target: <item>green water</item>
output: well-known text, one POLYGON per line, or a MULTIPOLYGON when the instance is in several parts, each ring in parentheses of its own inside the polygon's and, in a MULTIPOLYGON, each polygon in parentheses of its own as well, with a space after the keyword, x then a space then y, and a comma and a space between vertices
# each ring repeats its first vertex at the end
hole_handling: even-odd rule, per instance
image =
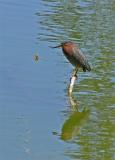
POLYGON ((60 160, 115 160, 115 45, 115 26, 115 5, 114 0, 93 1, 89 0, 73 0, 69 1, 62 0, 58 1, 38 0, 21 1, 8 0, 0 1, 0 61, 0 143, 0 160, 8 160, 60 160), (68 40, 75 41, 87 57, 92 68, 91 72, 84 73, 79 70, 78 79, 74 88, 72 96, 68 96, 67 92, 69 81, 73 68, 63 55, 61 49, 53 49, 49 46, 55 46, 60 43, 68 40))

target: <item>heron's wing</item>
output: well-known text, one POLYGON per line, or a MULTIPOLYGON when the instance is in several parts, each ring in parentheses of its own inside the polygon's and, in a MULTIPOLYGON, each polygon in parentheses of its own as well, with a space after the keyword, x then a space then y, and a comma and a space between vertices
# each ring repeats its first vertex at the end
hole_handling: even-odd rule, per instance
POLYGON ((73 55, 76 59, 79 64, 80 64, 84 71, 88 70, 89 72, 91 70, 90 66, 86 57, 81 51, 78 47, 74 47, 73 50, 73 55))
POLYGON ((86 57, 85 56, 81 51, 79 48, 75 47, 73 49, 73 55, 81 66, 84 65, 85 65, 86 61, 86 57))

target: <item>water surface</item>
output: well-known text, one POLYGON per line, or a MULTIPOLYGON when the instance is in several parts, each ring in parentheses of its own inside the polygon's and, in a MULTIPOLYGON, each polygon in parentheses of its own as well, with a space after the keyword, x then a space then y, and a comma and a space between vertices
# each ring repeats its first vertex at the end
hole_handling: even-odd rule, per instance
POLYGON ((35 1, 0 0, 0 76, 0 159, 5 160, 23 159, 44 160, 64 160, 62 159, 72 160, 76 159, 83 160, 101 159, 102 160, 113 160, 115 157, 115 95, 114 91, 115 89, 115 65, 114 28, 115 24, 114 19, 114 13, 115 5, 113 0, 108 1, 106 0, 100 1, 80 0, 64 1, 66 0, 54 1, 43 0, 35 1), (69 80, 73 68, 63 56, 61 49, 51 49, 50 46, 54 46, 65 40, 71 40, 77 42, 82 50, 87 56, 93 70, 89 73, 84 73, 80 70, 78 77, 72 96, 68 96, 67 92, 69 80), (38 59, 34 58, 38 55, 38 59))

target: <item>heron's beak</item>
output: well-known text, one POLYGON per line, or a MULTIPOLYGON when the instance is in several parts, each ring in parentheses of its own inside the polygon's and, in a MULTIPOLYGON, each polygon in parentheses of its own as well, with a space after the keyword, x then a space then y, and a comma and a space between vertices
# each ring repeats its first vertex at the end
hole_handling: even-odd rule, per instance
POLYGON ((54 47, 50 47, 53 48, 57 48, 62 47, 62 44, 59 45, 54 47))

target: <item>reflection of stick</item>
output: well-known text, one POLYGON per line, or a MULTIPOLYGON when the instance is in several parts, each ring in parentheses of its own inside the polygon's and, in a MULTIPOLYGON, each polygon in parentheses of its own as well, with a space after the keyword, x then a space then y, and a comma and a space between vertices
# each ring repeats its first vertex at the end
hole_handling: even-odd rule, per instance
POLYGON ((73 94, 69 94, 68 98, 69 96, 69 100, 72 111, 77 111, 78 113, 78 107, 77 100, 75 99, 76 98, 71 95, 73 94))
POLYGON ((75 83, 76 78, 77 80, 77 75, 73 75, 70 80, 69 91, 70 96, 73 90, 73 87, 75 83))

